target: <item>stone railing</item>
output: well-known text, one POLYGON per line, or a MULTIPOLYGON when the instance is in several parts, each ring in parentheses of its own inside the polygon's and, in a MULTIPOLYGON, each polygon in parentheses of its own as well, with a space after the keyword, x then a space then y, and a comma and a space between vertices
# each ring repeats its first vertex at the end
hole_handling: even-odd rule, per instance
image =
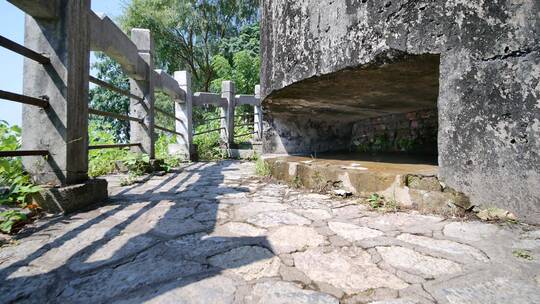
POLYGON ((0 157, 24 156, 23 163, 35 182, 55 187, 88 184, 88 150, 93 149, 120 148, 128 147, 134 151, 148 154, 152 160, 155 156, 155 129, 177 135, 177 144, 170 148, 171 153, 182 154, 187 158, 194 158, 193 134, 192 107, 209 104, 221 107, 221 128, 212 131, 220 131, 225 149, 234 143, 234 114, 236 105, 250 104, 255 107, 254 140, 262 137, 260 100, 257 86, 255 96, 235 95, 234 82, 224 81, 221 95, 208 93, 192 93, 190 73, 185 71, 178 71, 172 76, 163 71, 154 69, 154 45, 151 33, 148 29, 133 29, 129 38, 108 17, 95 14, 90 8, 90 0, 73 1, 53 0, 8 0, 26 13, 24 46, 0 36, 0 46, 4 47, 25 56, 23 95, 0 91, 0 98, 23 104, 22 137, 22 150, 0 152, 0 157), (124 144, 89 146, 88 119, 89 114, 130 121, 130 144, 124 144), (103 81, 90 76, 90 51, 101 51, 120 64, 123 70, 130 79, 130 90, 126 91, 103 81), (89 108, 89 82, 129 97, 130 103, 129 115, 107 112, 89 108), (176 113, 169 113, 155 106, 154 91, 162 91, 174 101, 176 113), (155 113, 173 118, 176 122, 174 130, 155 124, 155 113))

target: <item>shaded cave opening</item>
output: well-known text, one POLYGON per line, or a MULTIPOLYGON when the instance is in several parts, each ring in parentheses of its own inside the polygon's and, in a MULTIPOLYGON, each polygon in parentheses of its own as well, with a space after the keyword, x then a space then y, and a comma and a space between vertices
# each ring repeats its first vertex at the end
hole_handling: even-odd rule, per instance
POLYGON ((440 55, 434 54, 413 55, 400 52, 390 52, 375 58, 371 63, 354 68, 346 69, 331 74, 313 77, 293 84, 273 93, 266 98, 264 105, 270 130, 264 145, 264 154, 305 156, 316 159, 356 162, 362 161, 398 164, 418 164, 438 166, 438 108, 440 55))

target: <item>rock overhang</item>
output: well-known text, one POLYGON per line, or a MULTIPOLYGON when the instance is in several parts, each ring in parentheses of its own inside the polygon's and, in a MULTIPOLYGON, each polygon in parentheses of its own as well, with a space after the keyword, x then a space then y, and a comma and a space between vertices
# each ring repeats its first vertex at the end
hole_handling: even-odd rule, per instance
POLYGON ((312 120, 335 121, 340 124, 355 121, 362 119, 398 113, 404 113, 426 109, 436 108, 439 88, 439 73, 440 57, 436 54, 411 55, 398 51, 389 51, 381 54, 370 64, 342 70, 330 74, 312 77, 273 92, 265 99, 264 105, 273 115, 288 116, 309 116, 312 120))

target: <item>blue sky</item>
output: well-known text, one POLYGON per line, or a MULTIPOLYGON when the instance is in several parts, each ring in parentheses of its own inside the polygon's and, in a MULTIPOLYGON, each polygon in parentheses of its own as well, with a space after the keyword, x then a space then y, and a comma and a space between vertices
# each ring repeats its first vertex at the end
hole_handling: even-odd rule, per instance
MULTIPOLYGON (((22 87, 23 57, 0 47, 0 89, 3 90, 18 93, 22 93, 22 87)), ((8 2, 3 0, 0 0, 0 35, 19 43, 23 45, 24 39, 24 14, 18 9, 8 2)), ((92 9, 96 12, 105 13, 113 19, 121 14, 123 8, 128 0, 92 0, 92 9)), ((5 101, 0 99, 0 120, 5 120, 12 124, 21 124, 21 105, 13 102, 5 101)))

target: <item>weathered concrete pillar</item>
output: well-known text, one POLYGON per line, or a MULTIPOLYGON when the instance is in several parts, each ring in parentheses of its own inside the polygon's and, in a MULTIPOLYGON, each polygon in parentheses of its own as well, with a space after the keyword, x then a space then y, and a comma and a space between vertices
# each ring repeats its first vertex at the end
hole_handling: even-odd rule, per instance
POLYGON ((152 76, 152 72, 154 68, 153 60, 154 50, 154 45, 150 30, 146 29, 132 29, 131 34, 131 38, 138 49, 140 57, 144 60, 144 64, 147 66, 146 75, 143 80, 130 79, 130 90, 133 95, 139 96, 144 98, 142 101, 131 97, 130 104, 130 116, 143 119, 144 123, 134 122, 130 122, 130 139, 132 143, 141 143, 140 148, 134 148, 136 152, 147 153, 151 159, 155 159, 155 154, 154 119, 154 104, 155 100, 154 93, 154 81, 152 76))
POLYGON ((172 154, 179 154, 183 156, 187 159, 194 160, 195 154, 193 143, 193 130, 192 113, 193 109, 191 85, 191 74, 187 71, 178 71, 173 74, 180 87, 186 92, 186 97, 183 103, 175 103, 175 115, 180 121, 176 121, 175 130, 183 136, 177 135, 177 144, 173 145, 169 145, 169 152, 172 154))
POLYGON ((222 98, 227 99, 227 104, 221 108, 221 117, 226 117, 220 121, 222 129, 221 133, 222 140, 226 145, 228 149, 234 142, 234 126, 235 104, 235 86, 234 82, 230 81, 222 81, 222 98))
MULTIPOLYGON (((257 142, 262 140, 263 130, 263 116, 262 107, 260 103, 259 104, 254 106, 254 138, 257 142)), ((260 101, 260 85, 256 85, 258 86, 255 86, 255 98, 258 98, 260 101)))
MULTIPOLYGON (((90 9, 90 0, 81 0, 77 1, 59 1, 54 9, 54 15, 47 15, 46 19, 26 15, 25 24, 25 46, 37 52, 47 54, 51 60, 50 64, 45 66, 25 58, 24 68, 23 94, 34 97, 41 96, 49 100, 50 107, 43 109, 27 105, 23 105, 22 134, 22 145, 24 150, 48 150, 50 154, 47 158, 39 157, 24 157, 23 162, 26 169, 37 183, 55 186, 62 186, 80 183, 87 180, 88 159, 87 155, 88 137, 88 88, 89 66, 89 42, 88 13, 90 9)), ((24 7, 23 1, 11 1, 24 7)), ((28 13, 40 11, 38 7, 28 13)), ((39 6, 42 1, 34 3, 39 6)), ((45 6, 44 11, 50 6, 45 6)))

